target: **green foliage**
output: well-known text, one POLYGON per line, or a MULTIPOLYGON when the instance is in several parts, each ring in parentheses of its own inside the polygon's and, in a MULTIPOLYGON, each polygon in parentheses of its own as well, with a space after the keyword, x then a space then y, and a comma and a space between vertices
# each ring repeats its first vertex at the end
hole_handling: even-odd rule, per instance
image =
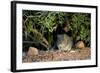
POLYGON ((90 46, 90 42, 91 38, 89 37, 91 37, 90 26, 91 22, 90 24, 90 14, 80 13, 76 13, 72 14, 71 18, 72 18, 70 22, 72 22, 70 24, 71 30, 73 35, 72 35, 75 42, 79 41, 80 40, 84 41, 87 45, 88 46, 90 46))
POLYGON ((90 45, 90 38, 91 40, 90 36, 91 38, 90 34, 91 36, 90 32, 91 34, 90 29, 90 14, 86 13, 70 13, 62 12, 46 11, 35 11, 27 10, 23 10, 23 35, 25 38, 24 37, 23 41, 28 40, 26 41, 30 41, 30 40, 37 43, 37 42, 44 46, 44 47, 48 48, 48 46, 52 46, 50 45, 54 42, 53 37, 53 32, 56 31, 58 25, 62 26, 60 27, 67 26, 68 26, 70 30, 72 33, 72 37, 74 40, 76 42, 80 40, 84 41, 89 47, 90 45), (66 21, 69 21, 69 23, 66 23, 66 21), (68 18, 68 20, 65 19, 68 18))
POLYGON ((43 11, 32 11, 24 10, 23 12, 23 23, 24 21, 23 25, 23 29, 24 31, 23 32, 26 39, 27 41, 29 37, 30 39, 31 37, 31 40, 36 42, 37 39, 37 43, 39 41, 39 43, 43 45, 44 46, 48 46, 49 45, 50 47, 53 42, 53 31, 55 31, 57 27, 57 24, 61 24, 62 25, 64 21, 65 13, 63 12, 57 12, 43 11), (37 33, 38 31, 38 34, 37 36, 35 32, 36 31, 32 31, 35 30, 36 30, 37 33), (42 37, 43 39, 40 40, 38 39, 40 38, 42 37), (44 42, 46 44, 44 45, 43 44, 43 43, 40 42, 44 42), (25 16, 26 18, 25 20, 24 18, 25 16), (46 40, 44 41, 43 38, 44 39, 46 40), (39 35, 40 34, 41 32, 41 35, 39 35), (31 33, 32 32, 34 33, 31 33))

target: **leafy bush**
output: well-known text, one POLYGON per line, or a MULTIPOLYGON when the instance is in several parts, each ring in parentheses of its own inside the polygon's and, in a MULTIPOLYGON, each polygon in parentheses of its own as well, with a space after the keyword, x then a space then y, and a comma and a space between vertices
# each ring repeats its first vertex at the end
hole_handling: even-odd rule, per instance
MULTIPOLYGON (((36 42, 36 44, 38 43, 42 45, 43 46, 48 49, 48 46, 51 46, 52 43, 54 43, 53 37, 53 33, 55 30, 55 33, 59 24, 61 27, 62 28, 67 26, 70 30, 72 33, 72 38, 73 38, 75 43, 80 40, 84 41, 87 45, 88 46, 90 46, 91 33, 90 35, 91 32, 90 31, 91 28, 90 27, 91 22, 90 24, 90 14, 86 13, 70 13, 62 12, 46 11, 35 11, 27 10, 23 10, 23 41, 29 41, 36 42)), ((26 46, 25 44, 24 46, 26 46)), ((56 34, 55 35, 56 37, 56 34)))
MULTIPOLYGON (((65 13, 63 12, 57 12, 43 11, 32 11, 24 10, 23 13, 23 28, 24 26, 23 31, 24 29, 23 33, 26 39, 26 40, 30 40, 27 38, 31 38, 32 41, 35 41, 32 39, 38 40, 36 41, 43 45, 43 43, 40 42, 49 43, 49 45, 47 44, 45 44, 46 46, 51 46, 51 45, 53 42, 53 31, 55 31, 58 25, 58 24, 62 25, 64 21, 65 15, 65 13), (39 35, 38 36, 35 34, 34 33, 33 29, 34 31, 35 29, 38 33, 38 34, 42 33, 40 34, 43 36, 41 37, 45 39, 45 41, 43 41, 43 39, 41 39, 39 42, 39 39, 41 36, 39 35), (38 37, 38 38, 36 38, 34 37, 38 37), (31 33, 32 31, 33 33, 31 33)), ((47 48, 49 47, 45 47, 47 48)))
POLYGON ((90 14, 86 13, 73 13, 71 17, 70 23, 70 27, 72 32, 72 36, 74 40, 74 42, 80 41, 78 40, 84 41, 87 46, 90 46, 91 34, 90 28, 91 29, 90 23, 91 25, 90 20, 91 22, 90 18, 90 14))

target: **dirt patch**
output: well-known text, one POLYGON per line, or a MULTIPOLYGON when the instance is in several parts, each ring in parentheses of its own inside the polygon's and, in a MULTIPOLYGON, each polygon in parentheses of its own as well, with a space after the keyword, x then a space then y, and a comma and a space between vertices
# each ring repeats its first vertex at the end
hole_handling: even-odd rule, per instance
POLYGON ((57 50, 53 51, 52 50, 48 51, 39 51, 39 54, 35 56, 31 56, 25 55, 23 57, 23 61, 22 59, 23 63, 32 62, 42 62, 55 61, 64 61, 77 60, 82 60, 91 59, 91 49, 89 48, 82 48, 84 49, 79 49, 68 51, 61 51, 57 50))

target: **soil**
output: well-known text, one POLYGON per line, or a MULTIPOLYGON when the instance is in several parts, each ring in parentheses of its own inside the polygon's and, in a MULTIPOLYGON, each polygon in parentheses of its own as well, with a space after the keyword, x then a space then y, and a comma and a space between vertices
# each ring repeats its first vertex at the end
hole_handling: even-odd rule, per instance
POLYGON ((91 48, 86 47, 82 49, 77 49, 69 51, 61 51, 57 50, 43 51, 39 51, 39 54, 35 56, 33 56, 23 55, 23 61, 22 59, 23 63, 34 62, 42 62, 55 61, 64 61, 77 60, 82 60, 91 59, 91 48))

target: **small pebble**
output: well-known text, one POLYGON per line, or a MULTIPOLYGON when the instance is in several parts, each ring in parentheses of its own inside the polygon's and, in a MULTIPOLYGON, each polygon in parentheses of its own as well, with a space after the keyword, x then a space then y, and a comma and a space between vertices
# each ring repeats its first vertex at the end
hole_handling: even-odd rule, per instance
POLYGON ((28 56, 34 56, 38 55, 38 49, 34 47, 29 47, 29 49, 27 53, 28 56))
POLYGON ((76 46, 76 48, 82 49, 86 46, 85 45, 83 41, 78 41, 80 42, 77 42, 75 46, 76 46))

